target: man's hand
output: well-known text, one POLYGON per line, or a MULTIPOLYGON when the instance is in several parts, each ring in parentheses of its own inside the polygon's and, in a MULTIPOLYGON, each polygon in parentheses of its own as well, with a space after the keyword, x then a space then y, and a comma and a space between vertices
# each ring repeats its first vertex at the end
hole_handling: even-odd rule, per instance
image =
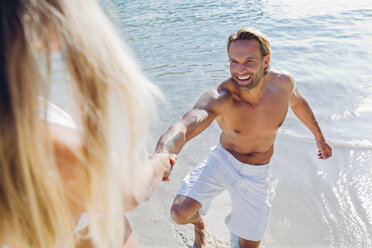
POLYGON ((177 155, 175 154, 169 154, 169 162, 171 166, 170 166, 169 170, 164 170, 164 174, 162 180, 163 181, 168 181, 170 180, 169 176, 171 171, 173 167, 176 162, 177 158, 177 155))
POLYGON ((317 141, 317 143, 316 143, 319 150, 318 154, 318 158, 324 160, 332 156, 332 148, 325 142, 327 141, 322 140, 321 141, 317 141))

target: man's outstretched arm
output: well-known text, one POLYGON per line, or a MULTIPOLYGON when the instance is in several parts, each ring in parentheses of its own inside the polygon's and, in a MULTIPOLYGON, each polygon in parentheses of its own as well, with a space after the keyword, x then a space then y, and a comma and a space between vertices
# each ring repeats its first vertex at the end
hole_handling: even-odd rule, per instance
POLYGON ((301 94, 296 86, 294 86, 294 89, 290 97, 290 106, 293 112, 301 122, 303 122, 308 129, 312 132, 315 138, 317 146, 319 150, 318 155, 319 159, 326 159, 332 156, 332 149, 327 143, 318 124, 311 108, 307 102, 301 94))
POLYGON ((218 115, 218 109, 221 102, 219 98, 219 94, 216 89, 212 89, 202 95, 194 107, 183 116, 182 120, 172 125, 160 138, 156 148, 156 152, 165 152, 173 154, 178 154, 186 143, 194 137, 198 135, 208 127, 218 115))
POLYGON ((184 145, 191 139, 196 136, 204 130, 211 124, 214 119, 213 114, 212 114, 205 110, 196 108, 193 108, 185 114, 182 120, 173 124, 160 138, 156 148, 156 152, 167 152, 173 154, 178 154, 181 150, 184 145))

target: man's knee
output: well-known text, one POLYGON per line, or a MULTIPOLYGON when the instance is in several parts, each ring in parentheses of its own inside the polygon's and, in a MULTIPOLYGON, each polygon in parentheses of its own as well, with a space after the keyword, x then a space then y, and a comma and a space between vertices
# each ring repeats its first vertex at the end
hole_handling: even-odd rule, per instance
POLYGON ((198 212, 201 206, 201 204, 195 200, 186 196, 177 195, 172 205, 170 212, 172 218, 174 222, 181 225, 190 223, 192 222, 194 218, 193 217, 198 214, 198 212))
POLYGON ((188 220, 190 216, 188 215, 187 211, 186 211, 181 208, 179 208, 172 206, 171 210, 170 211, 171 217, 174 222, 180 225, 188 224, 188 220))
POLYGON ((258 248, 260 244, 261 241, 255 241, 247 240, 240 238, 239 239, 240 247, 243 248, 258 248))

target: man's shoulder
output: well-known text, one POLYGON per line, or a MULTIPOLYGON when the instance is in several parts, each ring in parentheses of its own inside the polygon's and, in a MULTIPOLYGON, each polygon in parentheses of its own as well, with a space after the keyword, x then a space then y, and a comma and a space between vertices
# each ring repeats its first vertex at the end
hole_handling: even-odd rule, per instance
POLYGON ((216 108, 223 107, 231 98, 231 87, 230 85, 229 78, 218 85, 206 91, 200 98, 197 104, 197 107, 202 108, 216 108))
POLYGON ((294 81, 293 77, 292 76, 288 71, 282 70, 270 70, 269 74, 271 75, 274 80, 285 83, 285 82, 289 82, 294 81))
POLYGON ((231 93, 232 89, 232 83, 231 78, 229 78, 212 88, 207 91, 204 95, 205 95, 216 100, 222 100, 228 98, 231 93))
POLYGON ((270 78, 270 82, 274 85, 278 87, 282 88, 289 91, 292 91, 295 85, 295 83, 294 79, 290 73, 284 70, 277 70, 275 71, 271 70, 268 74, 267 76, 270 78))

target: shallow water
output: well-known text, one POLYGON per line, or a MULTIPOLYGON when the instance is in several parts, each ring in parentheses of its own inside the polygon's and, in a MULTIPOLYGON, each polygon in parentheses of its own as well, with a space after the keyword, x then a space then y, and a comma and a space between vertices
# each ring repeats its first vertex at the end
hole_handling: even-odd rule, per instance
MULTIPOLYGON (((290 111, 284 124, 281 128, 276 143, 276 149, 271 166, 274 179, 270 196, 272 207, 271 221, 261 247, 372 247, 372 64, 372 2, 368 0, 325 0, 263 0, 259 1, 225 0, 221 1, 201 0, 180 1, 148 0, 126 1, 115 0, 120 30, 135 53, 147 76, 164 91, 167 102, 159 105, 159 120, 152 124, 153 147, 160 134, 192 107, 202 93, 229 77, 226 49, 227 36, 238 28, 244 26, 254 26, 270 38, 272 49, 272 69, 289 71, 295 79, 298 87, 311 105, 324 134, 334 148, 334 157, 324 162, 316 159, 317 150, 311 134, 290 111)), ((186 145, 173 172, 170 182, 159 187, 151 200, 132 213, 130 217, 141 247, 188 247, 192 245, 193 233, 190 226, 177 226, 169 220, 169 209, 181 179, 206 156, 210 148, 217 143, 220 131, 214 123, 206 131, 186 145)), ((211 247, 228 247, 229 235, 211 230, 211 247)), ((230 207, 228 199, 222 199, 217 207, 217 215, 230 207)), ((221 227, 220 231, 227 232, 221 227)))
MULTIPOLYGON (((272 161, 272 173, 275 178, 271 193, 272 215, 270 225, 262 243, 264 247, 372 247, 372 80, 370 59, 372 54, 372 1, 366 1, 274 0, 258 1, 213 1, 203 0, 181 1, 115 1, 118 11, 121 31, 134 51, 147 76, 163 90, 168 102, 160 107, 160 120, 153 127, 154 145, 158 136, 174 121, 182 117, 183 113, 189 109, 203 92, 229 77, 229 73, 225 46, 228 35, 239 27, 249 25, 257 28, 269 37, 272 47, 272 69, 285 70, 293 75, 302 94, 307 98, 315 113, 325 135, 334 148, 334 157, 326 161, 317 161, 316 148, 310 132, 290 112, 279 134, 276 144, 276 151, 272 161)), ((135 226, 141 234, 138 238, 143 247, 189 247, 192 243, 192 227, 176 226, 169 221, 168 209, 182 177, 203 158, 218 139, 219 129, 213 124, 209 129, 186 146, 181 154, 171 182, 157 190, 153 200, 143 205, 135 217, 135 226), (145 221, 138 215, 151 219, 145 221), (153 226, 148 224, 154 219, 153 226)), ((226 238, 216 236, 213 246, 223 245, 226 238)))
MULTIPOLYGON (((302 93, 307 97, 313 108, 328 137, 337 140, 372 140, 372 131, 370 115, 372 111, 372 100, 371 67, 369 59, 372 53, 372 1, 309 1, 250 1, 247 5, 246 1, 165 1, 117 1, 121 29, 127 40, 134 50, 148 76, 162 88, 169 102, 170 119, 178 118, 186 110, 190 108, 201 93, 220 82, 229 76, 226 49, 226 40, 229 34, 238 28, 247 25, 256 27, 270 38, 272 48, 272 68, 286 70, 293 75, 302 93)), ((299 123, 290 115, 284 128, 301 134, 306 133, 299 123)))
MULTIPOLYGON (((254 26, 269 37, 272 47, 272 69, 289 71, 295 79, 300 90, 312 107, 325 135, 334 148, 334 157, 327 161, 317 161, 316 148, 310 133, 290 112, 279 134, 276 144, 276 151, 272 161, 272 173, 275 178, 271 193, 272 215, 270 225, 263 241, 263 247, 372 247, 372 165, 371 161, 372 145, 372 67, 369 59, 372 54, 372 1, 248 1, 162 1, 116 1, 122 32, 133 49, 147 76, 163 90, 168 102, 160 107, 160 120, 153 126, 154 140, 174 121, 182 117, 183 113, 193 106, 198 97, 209 88, 219 83, 229 76, 226 49, 226 39, 231 32, 245 25, 254 26)), ((156 220, 153 227, 135 217, 140 233, 150 233, 138 237, 143 247, 186 247, 192 244, 192 230, 188 227, 176 226, 169 221, 168 209, 181 179, 188 171, 204 158, 208 151, 218 140, 219 131, 215 124, 186 146, 175 169, 172 182, 158 189, 153 200, 146 204, 138 212, 156 220), (161 211, 154 211, 152 206, 160 207, 161 211), (156 199, 164 199, 166 203, 158 203, 156 199), (147 225, 148 230, 143 231, 142 225, 147 225)), ((225 240, 220 236, 221 246, 225 240)))

